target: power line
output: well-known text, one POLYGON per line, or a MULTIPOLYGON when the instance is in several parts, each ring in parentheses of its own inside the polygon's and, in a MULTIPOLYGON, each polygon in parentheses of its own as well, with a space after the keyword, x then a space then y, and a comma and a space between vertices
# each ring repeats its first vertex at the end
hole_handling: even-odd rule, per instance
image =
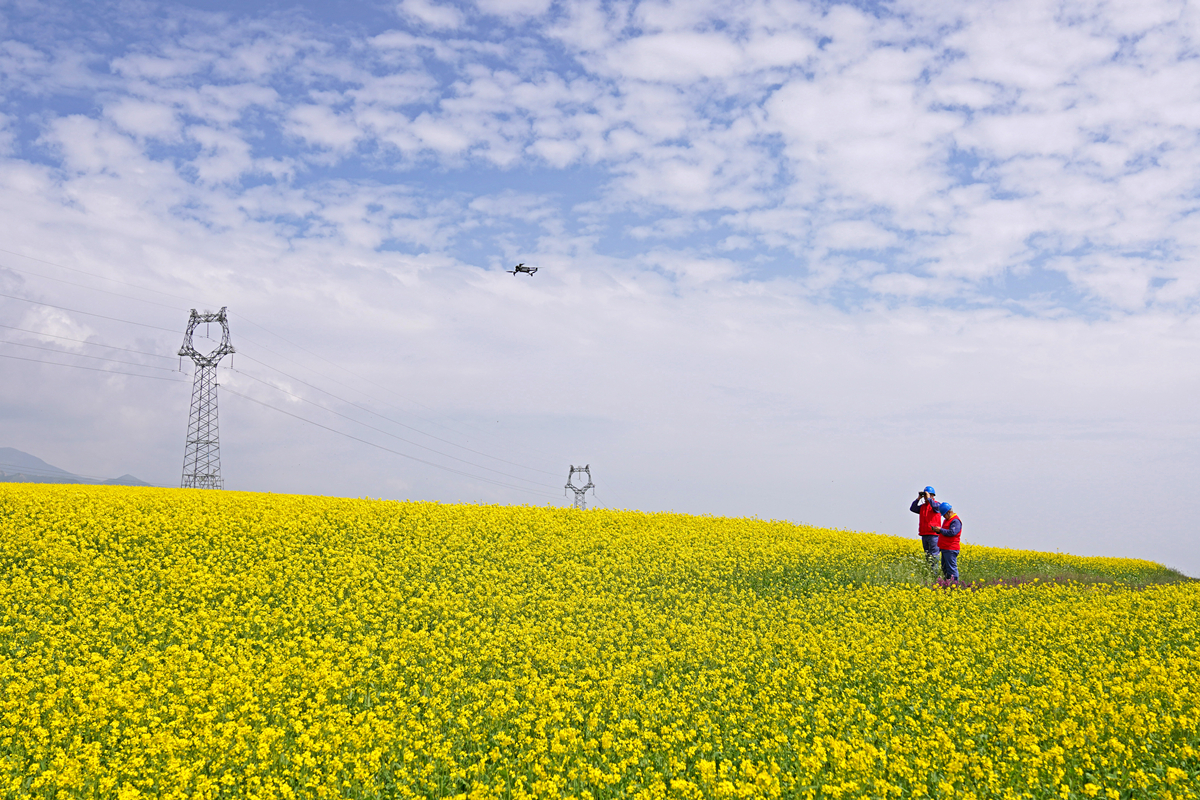
POLYGON ((127 372, 73 364, 66 364, 58 362, 46 361, 40 359, 26 358, 8 354, 0 353, 0 357, 36 363, 94 371, 109 374, 125 375, 129 376, 173 382, 187 382, 176 379, 159 376, 127 372))
MULTIPOLYGON (((551 475, 556 473, 522 464, 495 456, 433 435, 383 416, 303 381, 255 359, 251 359, 292 379, 323 392, 340 401, 361 409, 427 437, 494 460, 534 472, 551 475)), ((318 359, 334 366, 346 373, 379 388, 388 393, 423 407, 427 407, 410 398, 405 398, 387 387, 347 369, 342 365, 308 349, 242 315, 231 312, 230 316, 235 316, 247 323, 318 359)), ((180 296, 80 269, 0 248, 0 252, 6 253, 69 271, 183 301, 190 302, 180 296)), ((174 330, 147 324, 64 307, 0 293, 0 297, 6 297, 58 309, 174 333, 174 330)), ((178 308, 120 293, 108 291, 13 267, 9 269, 94 291, 169 308, 178 308)), ((348 385, 325 373, 306 367, 317 374, 339 385, 363 395, 377 402, 383 402, 367 393, 348 385)), ((242 336, 243 340, 254 344, 275 355, 301 367, 306 366, 260 343, 242 336)), ((413 414, 417 419, 455 433, 464 433, 437 421, 413 414)), ((497 438, 494 434, 468 424, 467 426, 486 436, 497 438)))
POLYGON ((238 370, 234 370, 235 374, 243 375, 289 396, 314 406, 344 419, 400 441, 473 467, 495 473, 516 480, 527 482, 543 488, 555 488, 542 484, 538 484, 529 479, 462 459, 399 436, 323 406, 316 402, 295 394, 251 374, 238 370))
MULTIPOLYGON (((266 346, 260 343, 243 335, 239 337, 244 341, 248 341, 252 344, 262 349, 291 363, 306 369, 342 387, 359 394, 369 399, 387 406, 393 405, 362 390, 350 385, 327 374, 315 369, 310 366, 301 363, 266 346)), ((524 465, 484 453, 481 451, 473 450, 462 445, 453 444, 463 449, 469 450, 496 460, 515 465, 532 471, 541 472, 548 475, 555 475, 556 473, 524 465)), ((306 352, 311 352, 304 348, 291 342, 279 335, 249 320, 244 316, 231 313, 231 316, 237 316, 242 320, 251 324, 290 344, 306 352)), ((456 431, 448 426, 434 420, 410 412, 406 412, 419 419, 430 424, 452 432, 462 434, 462 431, 456 431)), ((421 404, 404 397, 379 384, 364 378, 351 371, 341 368, 346 372, 352 376, 357 377, 383 389, 387 392, 401 398, 425 407, 421 404)), ((410 426, 405 426, 426 436, 445 442, 450 443, 448 441, 424 432, 410 426)), ((285 375, 287 374, 260 361, 259 363, 285 375)), ((319 359, 329 361, 318 355, 313 354, 319 359)), ((297 381, 303 383, 300 379, 288 376, 297 381)), ((244 357, 250 358, 248 355, 244 357)), ((312 384, 305 384, 310 386, 312 384)), ((319 389, 319 391, 326 391, 319 389)), ((349 403, 349 401, 342 401, 349 403)))
POLYGON ((52 266, 69 271, 128 286, 137 289, 161 295, 186 302, 190 301, 180 296, 102 275, 71 267, 6 249, 0 247, 0 252, 5 253, 52 266))
MULTIPOLYGON (((253 325, 298 349, 323 361, 335 367, 350 375, 366 382, 389 393, 397 394, 387 387, 377 383, 354 372, 345 368, 345 367, 310 350, 290 340, 285 337, 258 324, 239 314, 234 314, 251 325, 253 325)), ((433 424, 441 424, 427 419, 424 421, 430 422, 433 424)), ((409 398, 403 398, 415 403, 417 401, 413 401, 409 398)), ((402 397, 404 396, 398 394, 395 396, 402 397)), ((363 394, 369 397, 364 391, 363 394)), ((550 475, 555 473, 546 473, 550 475)), ((346 387, 350 389, 354 387, 346 387)), ((276 355, 280 355, 277 352, 276 355)), ((323 377, 329 377, 328 375, 323 377)), ((335 379, 329 378, 333 380, 335 379)), ((420 405, 422 404, 416 403, 420 405)))
MULTIPOLYGON (((339 364, 311 351, 279 334, 264 327, 247 318, 243 315, 231 312, 231 316, 235 316, 294 347, 334 366, 346 373, 379 388, 392 395, 411 402, 428 410, 432 410, 427 406, 397 393, 391 389, 383 385, 379 384, 352 371, 339 364)), ((326 374, 320 372, 316 370, 311 370, 321 376, 333 381, 337 384, 358 392, 363 395, 378 402, 387 403, 373 397, 362 390, 351 387, 326 374)), ((462 431, 456 431, 452 428, 439 422, 414 414, 417 418, 429 423, 450 431, 462 434, 462 431)), ((273 351, 261 344, 248 340, 266 350, 287 360, 299 365, 296 361, 273 351)), ((481 429, 468 423, 464 423, 469 427, 481 434, 495 438, 495 435, 481 429)), ((550 475, 556 475, 557 473, 530 467, 522 467, 524 468, 550 475)))
POLYGON ((41 336, 69 341, 96 347, 120 350, 133 353, 169 359, 173 359, 173 356, 110 345, 41 332, 8 325, 0 324, 0 327, 41 336))
MULTIPOLYGON (((35 467, 29 467, 17 464, 5 463, 0 463, 0 468, 5 467, 23 470, 21 474, 37 474, 43 476, 53 476, 72 477, 74 474, 52 468, 50 469, 35 467)), ((80 475, 77 477, 94 477, 80 475)))
MULTIPOLYGON (((616 506, 611 502, 601 501, 596 494, 593 487, 593 502, 605 509, 612 510, 616 510, 616 506)), ((609 495, 606 492, 606 499, 609 495)))
MULTIPOLYGON (((513 485, 442 465, 401 452, 337 430, 255 399, 226 387, 226 391, 265 407, 344 437, 426 465, 494 485, 549 497, 553 495, 523 486, 513 485)), ((183 383, 184 381, 176 379, 108 369, 29 358, 0 353, 0 357, 42 364, 113 374, 183 383)), ((381 433, 441 455, 485 470, 494 472, 518 480, 529 482, 527 479, 505 473, 480 465, 475 464, 407 440, 353 419, 330 409, 325 410, 381 433)), ((318 404, 282 389, 247 373, 238 372, 293 397, 320 407, 318 404)), ((10 342, 4 342, 62 354, 62 351, 10 342)), ((108 361, 117 360, 81 354, 63 354, 76 355, 108 361)), ((148 365, 138 365, 156 369, 167 369, 148 365)), ((135 362, 119 361, 116 363, 135 364, 135 362)))
MULTIPOLYGON (((19 473, 7 472, 6 475, 27 475, 35 477, 56 477, 65 479, 76 478, 84 478, 97 481, 107 481, 115 479, 105 477, 58 471, 53 471, 43 468, 22 466, 18 464, 0 463, 0 468, 9 468, 19 470, 19 473)), ((168 488, 162 485, 145 482, 152 486, 160 488, 168 488)))
POLYGON ((58 349, 16 342, 0 339, 0 343, 40 350, 71 356, 93 359, 129 365, 140 366, 145 368, 173 372, 179 372, 177 370, 156 366, 116 359, 107 358, 83 353, 72 353, 58 349))
POLYGON ((182 310, 177 306, 169 305, 155 301, 143 299, 120 293, 101 289, 84 284, 78 283, 7 265, 0 265, 5 269, 54 281, 64 284, 123 298, 174 310, 182 310))
POLYGON ((557 496, 520 486, 516 486, 473 474, 413 456, 337 430, 284 410, 226 387, 226 391, 254 403, 344 437, 423 464, 494 485, 557 499, 557 496))
POLYGON ((172 333, 177 333, 177 331, 159 326, 134 321, 126 320, 76 309, 69 308, 8 294, 0 293, 0 297, 4 297, 29 303, 100 318, 149 328, 172 333))
MULTIPOLYGON (((261 325, 241 314, 230 312, 230 316, 235 316, 247 323, 314 357, 339 368, 344 372, 379 388, 392 395, 408 401, 427 409, 428 407, 410 398, 406 398, 390 389, 350 370, 341 365, 322 356, 261 325)), ((192 302, 185 298, 169 293, 73 267, 69 267, 58 263, 26 255, 18 252, 0 248, 1 252, 56 267, 68 271, 119 284, 140 290, 157 294, 186 302, 192 302)), ((65 283, 71 285, 137 301, 150 303, 171 309, 176 307, 141 299, 130 295, 112 292, 47 276, 39 273, 23 270, 13 267, 6 267, 16 271, 65 283)), ((492 459, 533 471, 549 475, 555 475, 558 473, 527 466, 504 459, 448 441, 424 432, 410 426, 404 426, 421 434, 492 459)), ((344 387, 357 392, 377 402, 384 402, 354 387, 349 386, 326 374, 308 367, 311 371, 344 387)), ((300 366, 304 365, 242 335, 241 339, 257 345, 271 353, 300 366)), ((453 428, 437 421, 413 414, 418 419, 446 430, 461 434, 464 431, 457 431, 453 428)), ((496 439, 496 435, 468 423, 463 423, 468 427, 483 435, 496 439)), ((90 312, 76 312, 85 314, 90 312)))
MULTIPOLYGON (((322 392, 335 399, 392 423, 451 446, 459 448, 496 461, 532 471, 547 474, 555 474, 548 471, 530 467, 485 453, 430 434, 380 414, 370 409, 345 399, 303 380, 290 375, 263 362, 248 356, 252 361, 313 389, 322 392)), ((387 431, 367 424, 339 412, 334 411, 247 373, 243 373, 249 377, 299 400, 314 405, 338 416, 395 439, 467 465, 526 483, 535 483, 529 479, 465 460, 398 436, 387 431)), ((354 436, 349 435, 241 394, 233 392, 239 396, 251 401, 359 442, 441 469, 496 485, 528 492, 536 491, 525 487, 512 485, 475 475, 411 456, 354 436)), ((23 297, 0 293, 0 296, 33 304, 112 321, 174 333, 174 330, 150 324, 123 319, 44 302, 36 301, 23 297)), ((6 266, 8 269, 88 290, 168 308, 177 308, 165 304, 62 279, 27 270, 6 266)), ((128 282, 51 262, 0 248, 0 251, 81 274, 178 299, 183 299, 171 294, 154 290, 128 282)), ((239 314, 240 319, 272 335, 310 355, 334 366, 351 375, 386 391, 391 392, 387 387, 365 378, 310 350, 239 314)), ((0 340, 5 343, 23 347, 105 361, 173 372, 165 368, 85 354, 68 353, 52 348, 0 340)), ((103 369, 1 354, 0 356, 38 363, 140 377, 148 377, 167 381, 171 379, 107 369, 103 369)), ((164 357, 159 354, 105 345, 97 345, 105 347, 159 357, 164 357)), ((51 337, 84 344, 93 344, 82 340, 48 334, 43 334, 51 337)), ((260 344, 263 349, 287 360, 298 363, 260 344)), ((4 325, 3 327, 39 335, 35 331, 4 325)), ((350 389, 354 389, 327 375, 322 376, 350 389)), ((446 426, 431 420, 424 420, 442 427, 446 426)))
MULTIPOLYGON (((274 371, 285 377, 295 381, 315 390, 323 393, 334 399, 370 414, 386 421, 448 445, 507 464, 532 471, 550 475, 556 474, 548 471, 526 466, 519 463, 506 460, 456 443, 427 433, 419 429, 388 417, 363 406, 340 397, 330 392, 289 374, 243 353, 242 357, 274 371)), ((418 446, 438 452, 426 446, 417 444, 418 446)), ((242 373, 250 377, 254 377, 248 373, 242 373)), ((409 440, 400 439, 404 442, 409 440)), ((508 474, 502 472, 499 474, 508 474)), ((446 456, 453 458, 453 456, 446 456)), ((296 395, 291 396, 298 397, 296 395)), ((482 467, 486 469, 490 468, 482 467)))
MULTIPOLYGON (((338 400, 377 416, 388 421, 406 428, 413 431, 450 445, 462 449, 493 459, 500 462, 505 463, 525 469, 546 474, 554 474, 547 471, 527 466, 491 455, 444 439, 429 434, 412 427, 386 417, 352 402, 339 397, 332 393, 315 386, 307 382, 286 373, 249 356, 245 356, 255 362, 274 370, 287 377, 319 391, 321 391, 338 400)), ((0 293, 0 297, 7 297, 35 304, 72 312, 73 313, 81 313, 87 315, 99 317, 113 321, 122 322, 129 324, 139 325, 159 330, 164 330, 170 332, 175 332, 168 329, 129 320, 124 320, 117 318, 78 310, 38 301, 34 301, 29 299, 0 293)), ((441 455, 459 461, 470 464, 479 468, 498 473, 519 480, 529 480, 521 477, 511 475, 498 470, 471 463, 453 456, 448 455, 419 444, 405 440, 400 437, 393 437, 422 448, 430 450, 432 452, 437 452, 441 455)), ((118 363, 123 363, 133 365, 137 365, 135 362, 125 362, 114 359, 103 359, 97 356, 90 356, 82 354, 75 354, 85 357, 117 362, 118 363)), ((46 348, 40 348, 33 345, 23 345, 19 343, 11 343, 20 346, 30 347, 36 349, 48 350, 51 352, 62 352, 46 348)), ((324 376, 340 385, 346 385, 329 376, 324 376)), ((255 323, 251 322, 255 326, 267 331, 268 333, 272 332, 255 323)), ((293 345, 313 355, 310 351, 298 345, 293 345)), ((291 361, 293 361, 282 354, 276 353, 274 354, 291 361)), ((138 365, 140 366, 147 366, 147 368, 165 369, 166 368, 151 367, 148 365, 138 365)), ((258 345, 271 352, 274 352, 262 345, 258 345)), ((387 435, 391 435, 384 431, 380 431, 387 435)), ((324 360, 321 356, 315 356, 324 360)), ((346 386, 349 388, 353 390, 353 387, 346 386)), ((86 289, 90 287, 82 287, 86 289)), ((104 290, 96 290, 100 292, 104 290)), ((28 361, 32 359, 24 359, 28 361)), ((43 362, 46 363, 53 363, 51 362, 43 362)), ((246 319, 243 316, 242 319, 246 319)), ((278 337, 282 339, 284 337, 278 337)), ((284 341, 288 341, 285 338, 284 341)), ((347 417, 349 419, 353 419, 348 417, 347 417)))

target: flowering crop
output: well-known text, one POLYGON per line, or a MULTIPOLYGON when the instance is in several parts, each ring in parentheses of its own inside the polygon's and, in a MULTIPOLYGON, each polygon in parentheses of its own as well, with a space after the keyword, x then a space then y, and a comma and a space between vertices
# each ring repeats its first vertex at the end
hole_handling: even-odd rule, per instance
POLYGON ((1200 583, 1139 586, 1166 573, 1153 563, 964 548, 962 564, 989 563, 1111 577, 1111 583, 1002 586, 940 591, 895 579, 921 560, 918 541, 753 520, 545 508, 465 506, 177 490, 0 485, 0 782, 8 797, 577 797, 1199 797, 1200 781, 1200 583))

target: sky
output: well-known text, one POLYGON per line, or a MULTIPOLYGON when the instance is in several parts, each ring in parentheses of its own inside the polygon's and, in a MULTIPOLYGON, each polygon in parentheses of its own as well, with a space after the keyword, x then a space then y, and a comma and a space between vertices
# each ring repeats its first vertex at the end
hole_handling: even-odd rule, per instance
POLYGON ((562 505, 569 466, 591 466, 589 506, 777 519, 886 534, 916 535, 909 503, 927 483, 963 517, 965 542, 1052 552, 1148 558, 1199 577, 1200 382, 1200 11, 1182 2, 887 2, 510 0, 282 3, 0 0, 0 441, 75 473, 179 485, 194 369, 177 356, 190 311, 227 310, 234 353, 218 368, 222 475, 227 489, 456 502, 562 505), (539 267, 534 276, 505 272, 519 262, 539 267))

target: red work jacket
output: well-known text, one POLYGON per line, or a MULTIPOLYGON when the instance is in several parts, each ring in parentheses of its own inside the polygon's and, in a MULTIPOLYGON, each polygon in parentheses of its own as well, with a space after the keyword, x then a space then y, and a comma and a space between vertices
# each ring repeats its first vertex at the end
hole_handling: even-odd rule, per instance
POLYGON ((937 535, 932 528, 941 526, 942 519, 940 514, 934 510, 931 504, 927 502, 919 507, 919 535, 937 535))
POLYGON ((939 535, 938 545, 940 550, 958 551, 960 549, 961 529, 961 521, 956 512, 952 511, 945 519, 940 527, 944 530, 956 528, 954 536, 939 535), (955 521, 959 522, 957 526, 951 525, 955 521))

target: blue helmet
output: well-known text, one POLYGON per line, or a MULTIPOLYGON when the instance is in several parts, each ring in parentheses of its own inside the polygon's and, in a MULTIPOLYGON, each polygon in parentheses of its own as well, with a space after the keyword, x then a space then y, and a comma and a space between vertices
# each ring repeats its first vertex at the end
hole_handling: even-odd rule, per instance
POLYGON ((931 486, 926 486, 923 491, 929 494, 936 494, 936 493, 935 489, 931 486))
POLYGON ((940 503, 938 507, 938 513, 944 516, 952 510, 951 504, 947 503, 940 503))

